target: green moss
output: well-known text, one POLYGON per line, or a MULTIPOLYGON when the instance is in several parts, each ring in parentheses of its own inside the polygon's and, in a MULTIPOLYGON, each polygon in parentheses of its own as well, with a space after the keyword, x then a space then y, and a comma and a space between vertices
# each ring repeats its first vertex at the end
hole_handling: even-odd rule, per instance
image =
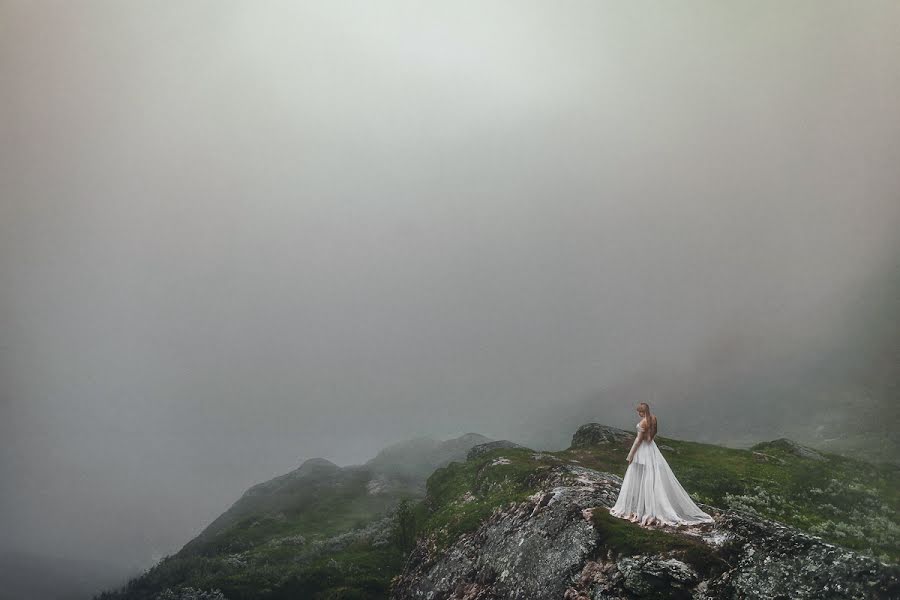
MULTIPOLYGON (((322 475, 271 495, 253 498, 225 519, 216 535, 202 536, 140 577, 130 581, 125 592, 106 593, 103 600, 150 600, 164 588, 185 585, 206 589, 220 588, 230 600, 289 598, 383 598, 391 577, 400 571, 407 554, 402 542, 376 548, 366 544, 318 557, 311 565, 296 562, 303 546, 270 544, 275 539, 302 535, 308 545, 377 519, 403 497, 411 497, 409 523, 419 537, 432 534, 441 548, 474 529, 497 508, 523 500, 543 487, 543 478, 554 466, 575 461, 582 466, 623 476, 628 464, 625 459, 631 444, 627 441, 537 454, 533 450, 499 448, 467 462, 455 462, 434 472, 427 480, 428 498, 421 500, 406 492, 384 495, 367 494, 365 474, 349 473, 336 484, 322 475)), ((695 500, 722 508, 743 508, 813 533, 830 542, 875 556, 884 561, 900 561, 900 471, 892 464, 875 465, 825 452, 822 462, 794 455, 788 446, 762 445, 746 450, 658 437, 656 442, 672 449, 661 450, 681 483, 695 500)), ((721 567, 721 559, 703 543, 677 534, 645 529, 595 509, 594 522, 605 547, 622 554, 671 550, 702 573, 721 567)))
POLYGON ((428 499, 422 503, 422 510, 427 513, 421 529, 421 534, 433 534, 438 547, 444 547, 462 534, 473 530, 498 507, 525 500, 539 489, 542 475, 559 462, 547 454, 545 458, 534 459, 534 450, 518 448, 499 448, 464 463, 455 462, 434 472, 427 481, 428 499))
MULTIPOLYGON (((900 561, 900 472, 894 464, 872 464, 835 454, 821 453, 825 460, 815 460, 798 456, 792 452, 789 444, 779 442, 760 444, 751 449, 739 449, 657 437, 657 444, 668 446, 672 450, 661 450, 680 482, 695 500, 717 507, 747 510, 815 534, 830 542, 893 562, 900 561)), ((624 459, 630 445, 624 444, 603 444, 587 448, 572 448, 555 454, 564 460, 575 459, 583 465, 623 476, 627 465, 624 459)))
POLYGON ((342 551, 320 554, 311 563, 298 561, 310 545, 381 518, 395 503, 410 496, 404 491, 394 494, 368 495, 364 478, 350 477, 335 485, 311 485, 309 491, 299 488, 272 498, 260 498, 254 508, 262 512, 238 515, 212 536, 194 543, 184 551, 168 557, 139 577, 132 580, 123 592, 107 592, 103 600, 150 600, 167 587, 190 586, 201 589, 219 588, 230 600, 249 600, 297 597, 322 598, 386 598, 390 579, 401 570, 409 549, 396 543, 375 547, 367 543, 353 545, 342 551), (311 592, 292 596, 293 587, 311 592), (295 542, 278 542, 296 536, 295 542))
MULTIPOLYGON (((825 460, 819 461, 794 455, 787 445, 760 446, 749 450, 657 437, 657 443, 671 448, 661 451, 681 483, 696 501, 723 508, 740 508, 791 525, 819 536, 828 541, 889 561, 900 562, 900 479, 897 467, 889 464, 875 465, 834 454, 822 453, 825 460)), ((429 503, 420 508, 429 512, 423 531, 433 532, 440 545, 450 542, 460 534, 472 530, 497 507, 524 499, 539 489, 541 472, 561 462, 575 461, 582 466, 623 476, 627 467, 625 459, 631 444, 622 442, 542 453, 543 458, 535 461, 532 450, 497 449, 473 461, 452 464, 435 472, 428 481, 429 503), (489 466, 497 457, 505 457, 511 464, 489 466)))
POLYGON ((374 547, 366 543, 351 546, 339 552, 322 557, 285 578, 273 589, 260 597, 266 600, 285 600, 297 598, 308 598, 312 600, 343 599, 371 600, 388 598, 391 578, 401 571, 407 555, 406 551, 393 546, 374 547))
POLYGON ((636 524, 610 515, 605 508, 599 507, 592 512, 592 522, 597 532, 598 540, 601 550, 611 549, 615 555, 626 556, 645 554, 669 553, 690 565, 705 577, 715 576, 725 571, 729 566, 715 550, 703 542, 684 536, 660 530, 643 528, 636 524))

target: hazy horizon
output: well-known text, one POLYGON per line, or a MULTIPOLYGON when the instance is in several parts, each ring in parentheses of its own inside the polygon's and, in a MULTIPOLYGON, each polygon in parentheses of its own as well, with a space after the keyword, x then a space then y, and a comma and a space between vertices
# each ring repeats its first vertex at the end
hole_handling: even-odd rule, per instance
POLYGON ((0 6, 0 479, 1 549, 107 561, 142 569, 181 547, 252 485, 291 470, 306 458, 323 457, 341 465, 364 463, 386 445, 418 436, 448 437, 468 432, 525 443, 562 444, 583 421, 633 428, 635 402, 649 398, 664 435, 731 444, 818 431, 882 434, 896 425, 900 307, 900 5, 890 3, 760 2, 739 6, 704 1, 681 4, 457 2, 446 4, 328 2, 50 3, 2 0, 0 6))

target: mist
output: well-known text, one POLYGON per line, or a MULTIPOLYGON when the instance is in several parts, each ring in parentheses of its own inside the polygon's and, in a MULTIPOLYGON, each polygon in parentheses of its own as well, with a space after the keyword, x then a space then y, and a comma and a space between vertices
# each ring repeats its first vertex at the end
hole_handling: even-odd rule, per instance
POLYGON ((562 444, 585 419, 633 429, 635 403, 650 397, 664 435, 726 443, 778 438, 793 418, 816 419, 850 401, 877 411, 896 406, 900 272, 900 6, 893 3, 779 2, 681 4, 458 2, 441 4, 328 2, 46 3, 0 2, 0 242, 0 549, 106 561, 136 571, 177 550, 250 487, 320 455, 341 465, 362 463, 390 443, 420 435, 444 438, 469 431, 528 444, 562 444))

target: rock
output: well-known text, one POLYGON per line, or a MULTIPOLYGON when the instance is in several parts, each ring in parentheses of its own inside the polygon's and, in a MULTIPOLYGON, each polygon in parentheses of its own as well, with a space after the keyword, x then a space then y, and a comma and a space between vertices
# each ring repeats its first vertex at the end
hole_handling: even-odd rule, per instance
MULTIPOLYGON (((473 531, 461 535, 447 547, 439 550, 431 537, 419 539, 402 572, 392 583, 391 600, 466 598, 498 600, 629 599, 737 600, 747 598, 782 598, 791 600, 900 598, 900 568, 839 547, 785 525, 729 510, 725 512, 702 505, 717 521, 703 527, 659 528, 673 535, 693 539, 699 555, 682 554, 650 545, 655 551, 618 551, 592 517, 615 504, 622 481, 618 476, 563 462, 544 471, 536 492, 526 501, 498 507, 473 531)), ((605 431, 591 427, 583 439, 601 439, 592 434, 605 431)))
POLYGON ((446 550, 436 555, 431 554, 429 541, 420 539, 404 571, 392 589, 392 599, 464 597, 481 598, 559 599, 563 597, 571 583, 571 573, 580 571, 597 545, 596 535, 592 525, 582 518, 581 510, 603 503, 608 505, 617 486, 614 481, 592 476, 598 472, 580 467, 563 467, 556 470, 556 476, 547 480, 547 489, 525 502, 495 510, 476 531, 462 535, 446 550), (571 477, 574 472, 588 472, 595 484, 585 485, 571 477), (454 595, 460 585, 468 591, 466 596, 454 595))
POLYGON ((372 495, 384 494, 389 488, 391 482, 382 476, 375 476, 366 483, 367 494, 372 495))
POLYGON ((605 444, 632 444, 637 432, 630 432, 617 428, 597 423, 589 423, 579 427, 572 439, 571 447, 587 447, 605 444))
POLYGON ((785 464, 785 461, 783 459, 761 452, 755 451, 751 451, 754 459, 758 462, 764 462, 781 464, 785 464))
POLYGON ((775 440, 754 445, 750 450, 760 452, 767 449, 778 449, 803 458, 819 461, 826 460, 824 456, 816 450, 799 444, 787 438, 780 438, 775 440))
POLYGON ((821 598, 900 598, 900 567, 881 563, 875 559, 824 542, 819 538, 773 521, 761 519, 730 510, 721 519, 721 528, 730 535, 725 547, 735 568, 730 575, 726 588, 727 598, 789 598, 793 600, 821 598))
POLYGON ((661 559, 653 556, 624 557, 617 562, 618 569, 624 576, 623 588, 643 598, 649 598, 681 600, 689 600, 692 596, 691 589, 700 579, 697 574, 690 566, 676 559, 661 559))
POLYGON ((466 460, 472 460, 472 459, 485 454, 497 448, 525 448, 525 447, 508 440, 499 440, 478 444, 469 449, 466 456, 466 460))

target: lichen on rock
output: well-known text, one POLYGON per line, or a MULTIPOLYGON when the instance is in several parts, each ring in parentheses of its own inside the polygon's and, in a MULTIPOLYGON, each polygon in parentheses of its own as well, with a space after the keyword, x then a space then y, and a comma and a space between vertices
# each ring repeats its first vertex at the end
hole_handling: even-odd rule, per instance
MULTIPOLYGON (((557 463, 542 472, 537 491, 523 501, 499 506, 472 531, 462 533, 446 547, 439 546, 431 536, 421 538, 392 586, 392 600, 480 599, 553 600, 636 599, 735 600, 741 598, 837 599, 884 598, 900 597, 900 568, 832 545, 787 526, 736 511, 703 507, 715 517, 715 523, 701 526, 648 528, 608 515, 608 509, 615 503, 622 480, 619 476, 568 463, 557 463)), ((594 439, 607 434, 593 427, 583 439, 594 439)))

